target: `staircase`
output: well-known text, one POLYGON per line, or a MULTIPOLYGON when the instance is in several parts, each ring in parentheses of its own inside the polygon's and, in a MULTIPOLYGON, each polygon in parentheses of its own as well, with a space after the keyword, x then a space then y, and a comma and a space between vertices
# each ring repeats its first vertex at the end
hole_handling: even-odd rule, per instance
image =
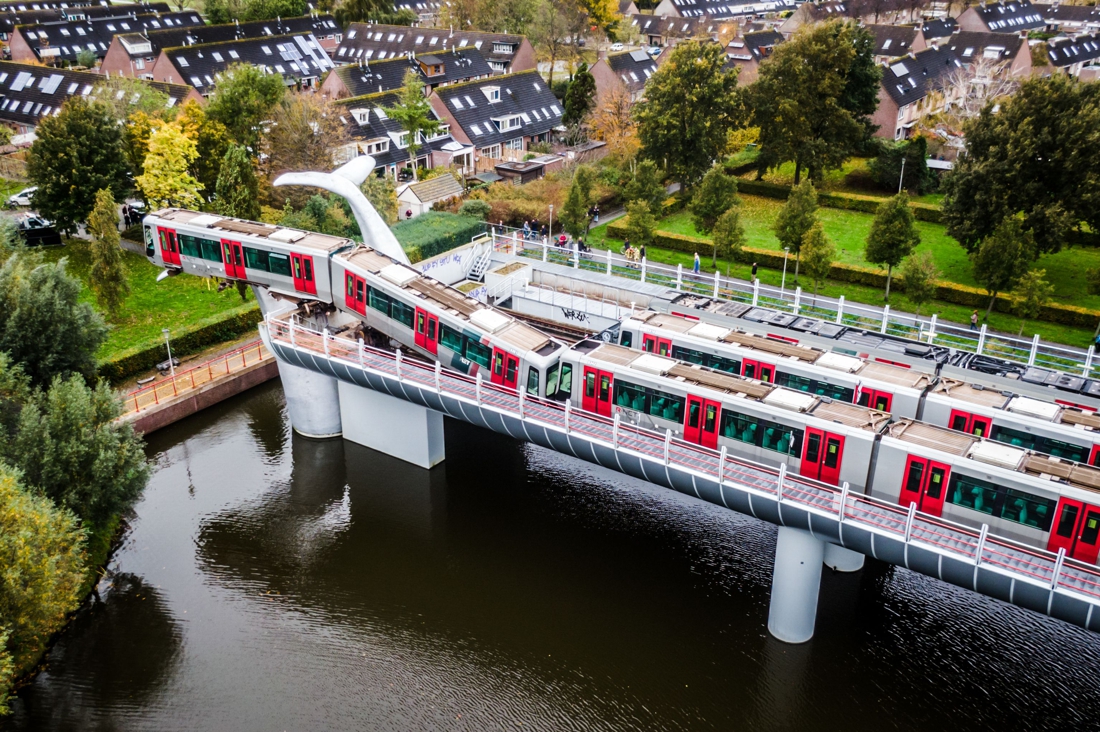
POLYGON ((491 247, 485 247, 483 251, 476 257, 466 278, 474 281, 483 281, 484 276, 491 264, 491 247))

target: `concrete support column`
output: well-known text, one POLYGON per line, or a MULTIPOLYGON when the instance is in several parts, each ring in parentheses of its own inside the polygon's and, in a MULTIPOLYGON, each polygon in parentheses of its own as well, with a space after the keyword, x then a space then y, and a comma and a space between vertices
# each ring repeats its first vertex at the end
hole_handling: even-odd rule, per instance
POLYGON ((812 637, 815 624, 822 567, 825 551, 825 542, 800 529, 779 527, 768 621, 769 632, 779 640, 790 643, 803 643, 812 637))
POLYGON ((301 435, 312 438, 328 438, 340 436, 342 432, 341 419, 341 406, 335 378, 280 361, 278 366, 292 428, 301 435))
POLYGON ((824 564, 832 570, 840 572, 855 572, 861 570, 865 561, 865 555, 831 543, 826 543, 824 549, 824 564))
POLYGON ((427 469, 445 460, 443 425, 443 414, 386 394, 341 381, 338 385, 339 407, 345 439, 427 469))

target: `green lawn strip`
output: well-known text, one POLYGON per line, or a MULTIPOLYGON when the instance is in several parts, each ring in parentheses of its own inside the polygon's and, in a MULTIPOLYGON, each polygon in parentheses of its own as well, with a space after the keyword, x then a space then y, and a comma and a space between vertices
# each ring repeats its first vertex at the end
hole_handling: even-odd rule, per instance
MULTIPOLYGON (((155 278, 162 270, 135 253, 123 252, 123 259, 128 269, 131 292, 118 315, 109 321, 111 329, 108 339, 98 354, 100 361, 107 361, 123 353, 151 346, 163 340, 162 327, 175 331, 220 315, 229 315, 243 304, 235 288, 229 288, 218 294, 215 284, 209 279, 187 276, 172 277, 158 283, 155 278)), ((68 270, 85 284, 81 299, 94 304, 94 298, 88 286, 90 259, 86 242, 74 241, 63 247, 51 248, 44 251, 46 258, 53 262, 65 256, 68 260, 68 270)), ((250 294, 248 304, 255 305, 250 294)))
MULTIPOLYGON (((877 187, 872 178, 869 167, 871 158, 850 158, 838 169, 827 171, 823 180, 818 187, 823 190, 871 198, 889 198, 895 191, 884 191, 877 187)), ((793 162, 788 162, 764 175, 764 181, 784 185, 793 185, 795 166, 793 162)), ((919 196, 912 196, 912 201, 940 207, 944 196, 940 193, 931 193, 919 196)), ((756 173, 749 173, 744 177, 755 178, 756 173)))
MULTIPOLYGON (((1043 340, 1086 348, 1092 343, 1092 330, 1043 322, 1029 322, 1023 336, 1028 338, 1039 332, 1043 340)), ((883 305, 883 291, 877 288, 848 283, 829 281, 823 283, 818 295, 836 298, 843 295, 847 301, 879 306, 883 305)), ((969 323, 970 308, 955 304, 936 301, 923 306, 921 314, 924 319, 936 313, 939 319, 959 323, 969 323)), ((685 271, 690 271, 693 261, 691 254, 651 247, 647 249, 647 260, 672 266, 682 265, 685 271)), ((609 249, 618 252, 622 245, 620 240, 608 237, 605 224, 591 230, 585 242, 594 248, 609 249)), ((1019 330, 1020 320, 1008 314, 993 312, 989 319, 989 326, 992 330, 1013 334, 1019 330)), ((719 268, 724 275, 728 269, 730 276, 746 280, 751 277, 751 264, 719 260, 719 268)), ((900 312, 914 313, 917 307, 896 289, 891 295, 891 309, 900 312)), ((782 271, 761 267, 757 271, 762 283, 777 286, 781 285, 782 271)), ((812 305, 812 283, 803 277, 803 312, 812 305)), ((699 252, 705 272, 714 273, 709 250, 699 252)), ((786 287, 794 289, 793 262, 787 271, 786 287)), ((750 246, 760 246, 750 239, 750 246)), ((773 248, 778 248, 778 243, 774 242, 773 248)))

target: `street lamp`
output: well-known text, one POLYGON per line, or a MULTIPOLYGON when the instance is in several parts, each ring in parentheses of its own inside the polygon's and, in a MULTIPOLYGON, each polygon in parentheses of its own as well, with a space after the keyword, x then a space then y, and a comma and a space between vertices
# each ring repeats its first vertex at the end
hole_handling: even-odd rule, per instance
POLYGON ((168 362, 170 369, 170 375, 174 377, 174 363, 172 357, 170 346, 169 333, 169 329, 165 328, 161 330, 165 338, 168 356, 168 362))
POLYGON ((554 208, 553 204, 549 204, 549 216, 548 235, 548 239, 547 243, 553 242, 552 226, 553 216, 553 212, 554 208))
POLYGON ((784 293, 785 287, 785 277, 787 266, 787 262, 789 251, 789 247, 784 247, 784 261, 782 278, 781 283, 781 287, 780 300, 782 301, 784 293))

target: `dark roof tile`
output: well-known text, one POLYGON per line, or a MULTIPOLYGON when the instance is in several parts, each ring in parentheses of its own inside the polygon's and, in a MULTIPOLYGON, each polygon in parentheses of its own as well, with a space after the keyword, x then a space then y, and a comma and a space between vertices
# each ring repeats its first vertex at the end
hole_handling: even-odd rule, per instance
POLYGON ((537 71, 532 70, 493 78, 437 88, 434 93, 443 102, 470 139, 477 147, 485 147, 520 137, 544 134, 561 124, 562 110, 560 104, 537 71), (494 100, 494 89, 498 98, 494 100))

